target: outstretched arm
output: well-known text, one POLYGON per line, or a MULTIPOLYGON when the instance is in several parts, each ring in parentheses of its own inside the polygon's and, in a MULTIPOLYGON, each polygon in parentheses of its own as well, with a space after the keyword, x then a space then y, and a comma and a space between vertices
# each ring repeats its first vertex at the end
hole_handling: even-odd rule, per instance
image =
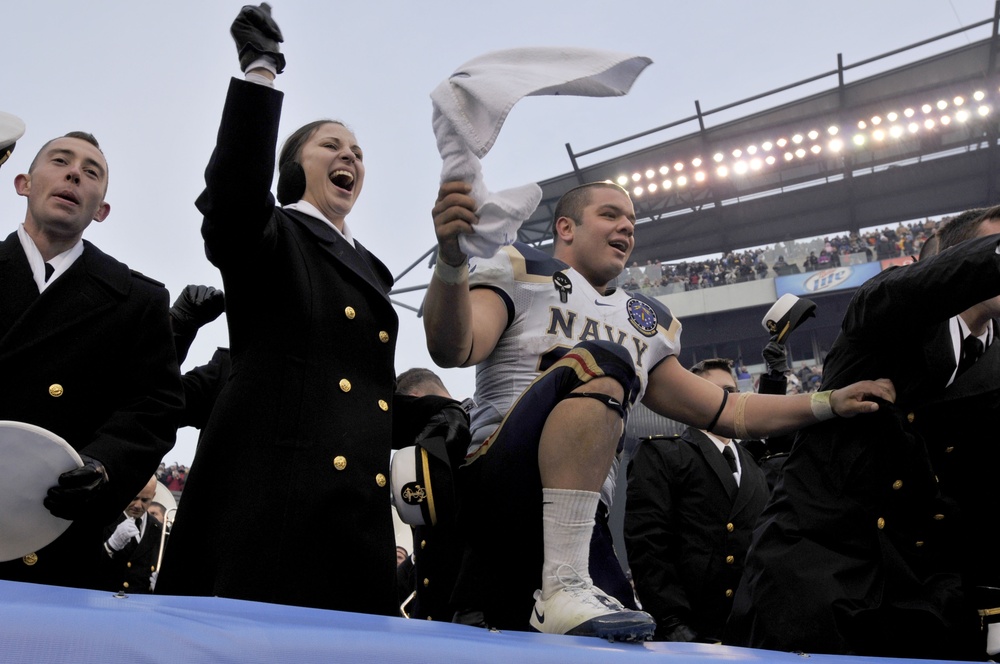
MULTIPOLYGON (((806 394, 785 396, 747 393, 729 396, 712 431, 728 437, 742 438, 770 436, 792 432, 830 417, 822 415, 823 406, 815 403, 829 393, 829 404, 832 416, 849 417, 878 410, 877 398, 892 403, 895 399, 895 388, 889 380, 881 379, 876 381, 861 381, 827 393, 806 394)), ((716 386, 684 369, 672 355, 653 370, 643 402, 649 408, 660 414, 698 428, 708 428, 722 404, 722 391, 716 386)))

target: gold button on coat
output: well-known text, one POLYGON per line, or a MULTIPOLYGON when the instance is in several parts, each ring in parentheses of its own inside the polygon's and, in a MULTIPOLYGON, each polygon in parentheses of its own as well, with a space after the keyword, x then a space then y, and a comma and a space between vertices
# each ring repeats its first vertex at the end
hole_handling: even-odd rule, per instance
POLYGON ((880 529, 884 529, 885 525, 885 521, 883 517, 879 517, 877 521, 877 528, 880 529))
POLYGON ((733 524, 731 523, 727 523, 726 528, 727 532, 734 532, 735 528, 733 524))
POLYGON ((376 484, 380 487, 384 487, 387 482, 385 475, 381 473, 378 473, 375 478, 376 484))
POLYGON ((64 392, 64 388, 60 384, 56 383, 49 386, 48 391, 51 397, 58 397, 62 396, 64 392))
POLYGON ((27 565, 31 566, 37 563, 38 558, 36 553, 30 553, 22 557, 22 562, 27 565))
POLYGON ((349 380, 345 379, 341 379, 339 383, 340 388, 344 393, 349 392, 351 388, 351 384, 349 380))
POLYGON ((347 464, 346 457, 338 455, 333 459, 333 465, 336 470, 341 471, 345 469, 347 464))
POLYGON ((421 540, 420 544, 420 548, 423 549, 427 548, 426 547, 426 540, 421 540))
POLYGON ((128 582, 124 582, 123 585, 124 588, 129 588, 129 584, 128 582))
POLYGON ((952 453, 954 449, 954 446, 947 446, 945 449, 945 453, 952 453))
POLYGON ((347 306, 344 311, 345 315, 348 319, 354 319, 356 315, 356 313, 353 307, 347 306))
POLYGON ((389 334, 385 331, 380 331, 379 334, 379 338, 382 343, 387 343, 390 339, 390 338, 389 334))
POLYGON ((924 546, 924 541, 916 541, 915 544, 915 546, 919 548, 920 547, 924 546))
POLYGON ((940 521, 945 519, 945 515, 943 514, 936 514, 933 516, 934 520, 940 521))
POLYGON ((127 568, 131 568, 132 564, 130 561, 128 562, 127 563, 127 568))
POLYGON ((734 556, 730 555, 728 555, 725 560, 726 564, 730 565, 734 564, 735 560, 734 556))
POLYGON ((913 422, 915 418, 915 413, 911 412, 907 414, 907 420, 910 424, 911 423, 913 422))
POLYGON ((735 592, 731 589, 727 589, 725 592, 725 597, 729 598, 733 597, 734 593, 735 592))
POLYGON ((895 490, 899 490, 903 486, 903 482, 901 480, 897 480, 893 482, 892 487, 895 490))
POLYGON ((383 411, 387 411, 389 407, 387 402, 384 400, 379 399, 378 404, 379 408, 383 411))
POLYGON ((428 587, 430 584, 430 582, 428 578, 424 578, 423 581, 423 583, 424 587, 428 587))

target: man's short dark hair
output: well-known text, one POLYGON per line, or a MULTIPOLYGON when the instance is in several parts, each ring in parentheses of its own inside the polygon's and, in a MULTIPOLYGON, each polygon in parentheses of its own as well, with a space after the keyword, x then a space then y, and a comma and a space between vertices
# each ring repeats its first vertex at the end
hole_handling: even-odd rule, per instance
POLYGON ((72 138, 82 140, 94 146, 102 155, 104 154, 95 136, 90 133, 81 131, 71 131, 66 134, 49 140, 39 149, 31 163, 28 172, 30 173, 34 170, 37 163, 38 158, 51 143, 62 138, 72 138))
POLYGON ((690 368, 691 373, 699 376, 711 370, 719 370, 728 372, 732 375, 733 364, 732 360, 724 358, 710 358, 697 363, 690 368))
POLYGON ((944 250, 976 236, 980 225, 985 221, 1000 218, 1000 206, 994 206, 989 208, 975 208, 962 213, 949 221, 936 233, 939 237, 939 252, 944 250))
POLYGON ((428 391, 426 388, 432 386, 447 392, 447 390, 439 376, 432 371, 425 368, 416 367, 406 370, 397 377, 397 386, 396 391, 403 394, 407 394, 424 393, 428 391))
POLYGON ((628 192, 619 185, 609 181, 601 181, 581 185, 570 190, 561 197, 556 206, 550 231, 556 237, 555 224, 558 219, 565 217, 572 219, 579 226, 582 222, 583 209, 590 203, 592 190, 596 188, 607 188, 622 191, 628 196, 628 192))

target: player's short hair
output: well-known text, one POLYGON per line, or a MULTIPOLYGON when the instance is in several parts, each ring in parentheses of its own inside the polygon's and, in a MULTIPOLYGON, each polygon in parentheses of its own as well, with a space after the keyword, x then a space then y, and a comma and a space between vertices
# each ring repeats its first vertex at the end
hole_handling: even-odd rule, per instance
POLYGON ((403 394, 408 394, 423 393, 427 392, 427 386, 434 386, 448 392, 439 376, 432 371, 425 368, 416 367, 406 370, 397 377, 397 386, 396 391, 403 394))
POLYGON ((558 219, 565 217, 572 219, 579 226, 582 222, 583 209, 590 203, 592 190, 596 188, 606 188, 618 190, 628 196, 628 192, 617 184, 610 181, 601 181, 581 185, 570 190, 561 197, 556 206, 550 230, 555 238, 555 224, 558 219))

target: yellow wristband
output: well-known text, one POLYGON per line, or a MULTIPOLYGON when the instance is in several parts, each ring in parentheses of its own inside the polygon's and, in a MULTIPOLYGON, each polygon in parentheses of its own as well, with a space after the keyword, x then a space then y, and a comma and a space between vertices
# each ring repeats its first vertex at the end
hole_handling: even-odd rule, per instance
POLYGON ((734 428, 736 436, 739 440, 748 440, 752 438, 747 428, 745 420, 745 410, 747 401, 751 396, 751 392, 743 392, 738 396, 734 418, 734 428))
POLYGON ((819 421, 823 421, 835 418, 837 416, 832 407, 831 400, 832 390, 825 391, 812 393, 810 400, 810 404, 813 415, 819 421))

